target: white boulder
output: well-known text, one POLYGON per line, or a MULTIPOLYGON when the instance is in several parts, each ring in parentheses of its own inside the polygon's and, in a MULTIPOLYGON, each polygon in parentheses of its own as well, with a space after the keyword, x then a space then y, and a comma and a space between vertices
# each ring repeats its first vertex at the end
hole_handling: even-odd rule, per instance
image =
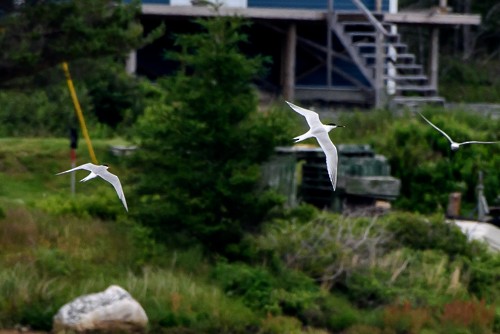
POLYGON ((148 321, 147 315, 141 305, 124 289, 116 285, 112 285, 103 292, 85 295, 77 298, 61 307, 53 319, 53 333, 80 332, 92 331, 113 332, 145 332, 148 321))

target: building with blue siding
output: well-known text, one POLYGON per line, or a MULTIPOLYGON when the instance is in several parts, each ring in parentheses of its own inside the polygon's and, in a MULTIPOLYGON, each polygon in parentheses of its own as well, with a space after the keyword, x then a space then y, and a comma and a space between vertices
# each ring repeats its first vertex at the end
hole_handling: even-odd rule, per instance
MULTIPOLYGON (((219 12, 223 15, 236 15, 245 17, 253 22, 248 32, 249 45, 245 51, 252 55, 259 54, 268 56, 273 60, 267 76, 258 83, 261 90, 289 100, 319 100, 329 102, 370 106, 382 106, 388 103, 444 102, 438 95, 437 78, 438 54, 438 27, 444 25, 470 24, 475 26, 481 22, 478 15, 461 15, 448 13, 445 0, 440 0, 438 11, 409 14, 397 12, 397 0, 224 0, 219 12), (411 24, 426 25, 432 31, 430 68, 424 69, 398 33, 397 24, 411 24)), ((164 59, 164 51, 173 45, 170 37, 173 33, 194 31, 193 18, 213 16, 215 11, 195 0, 142 0, 142 22, 146 29, 151 29, 161 23, 165 24, 170 34, 135 53, 131 70, 153 79, 171 73, 176 65, 164 59)))

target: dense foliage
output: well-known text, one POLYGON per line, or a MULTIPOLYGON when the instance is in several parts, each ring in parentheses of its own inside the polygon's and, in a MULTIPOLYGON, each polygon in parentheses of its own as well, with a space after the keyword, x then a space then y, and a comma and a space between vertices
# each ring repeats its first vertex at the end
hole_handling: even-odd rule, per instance
POLYGON ((266 213, 280 201, 272 192, 259 190, 260 164, 268 158, 282 138, 283 128, 274 116, 257 113, 257 94, 250 82, 262 69, 263 58, 248 58, 239 51, 238 45, 246 40, 240 29, 243 23, 239 19, 230 17, 219 17, 214 20, 197 20, 203 31, 197 34, 176 36, 176 41, 179 51, 170 53, 170 57, 179 62, 180 70, 174 75, 158 82, 158 94, 156 100, 146 108, 144 115, 139 121, 138 130, 139 143, 141 147, 139 163, 143 172, 137 191, 140 197, 140 212, 137 217, 143 223, 154 228, 159 237, 169 239, 175 232, 175 239, 179 240, 181 235, 189 239, 195 238, 211 249, 230 253, 229 245, 237 246, 244 231, 256 230, 266 213))
MULTIPOLYGON (((367 143, 372 145, 377 153, 385 155, 391 164, 391 174, 401 179, 401 195, 395 203, 401 209, 431 213, 437 210, 446 211, 449 193, 454 192, 462 193, 463 215, 470 215, 475 205, 477 197, 476 189, 480 170, 484 173, 485 196, 493 203, 496 199, 500 185, 498 177, 500 145, 465 145, 455 152, 450 150, 450 145, 446 138, 426 123, 418 114, 411 112, 394 113, 386 111, 378 111, 369 113, 346 113, 341 116, 341 124, 348 126, 335 134, 337 143, 367 143)), ((446 131, 455 141, 479 140, 494 141, 499 140, 500 121, 490 116, 481 116, 468 111, 457 110, 447 111, 440 109, 427 108, 421 112, 435 124, 446 131)))
POLYGON ((439 93, 450 102, 474 103, 500 103, 500 61, 496 58, 489 59, 476 58, 465 62, 455 57, 446 56, 441 58, 441 63, 439 81, 440 89, 439 93))
POLYGON ((116 5, 116 1, 102 0, 89 0, 87 1, 27 1, 13 12, 0 16, 0 84, 5 87, 26 85, 25 81, 18 82, 14 79, 23 78, 31 80, 36 73, 58 65, 64 61, 86 58, 93 58, 112 55, 122 59, 132 50, 143 45, 158 36, 163 30, 162 26, 152 32, 146 37, 142 36, 143 32, 141 24, 136 20, 140 11, 140 2, 134 2, 116 5))
MULTIPOLYGON (((149 91, 150 83, 144 81, 140 78, 132 77, 126 73, 122 63, 114 61, 109 58, 101 58, 98 62, 89 60, 75 61, 70 68, 77 95, 87 123, 93 137, 109 136, 113 132, 119 132, 121 136, 128 136, 130 128, 144 108, 144 104, 146 99, 145 92, 149 91)), ((0 103, 3 107, 0 117, 0 136, 33 136, 56 137, 67 136, 69 127, 79 128, 74 110, 74 106, 61 68, 57 67, 37 76, 37 81, 43 88, 32 87, 26 90, 9 90, 0 92, 0 103)))

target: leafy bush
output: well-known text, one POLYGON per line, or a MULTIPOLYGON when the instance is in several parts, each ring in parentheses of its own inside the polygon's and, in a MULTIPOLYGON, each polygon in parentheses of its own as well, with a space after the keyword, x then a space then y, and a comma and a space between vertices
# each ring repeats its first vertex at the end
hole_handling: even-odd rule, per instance
MULTIPOLYGON (((403 212, 396 212, 377 219, 355 219, 342 217, 332 214, 322 213, 309 222, 301 222, 292 217, 275 219, 272 223, 266 224, 263 234, 254 238, 255 247, 261 251, 261 255, 271 263, 279 259, 286 267, 301 271, 318 281, 323 288, 340 292, 354 304, 365 308, 390 303, 397 297, 405 298, 416 305, 438 305, 453 298, 469 298, 473 295, 490 300, 497 298, 499 289, 495 281, 495 271, 499 269, 498 257, 489 253, 484 245, 477 242, 470 242, 456 226, 444 222, 443 216, 437 215, 429 217, 403 212)), ((292 314, 308 314, 303 321, 308 324, 307 316, 324 325, 326 321, 321 317, 322 311, 312 308, 292 314)))
POLYGON ((87 218, 94 217, 106 220, 114 220, 125 211, 120 200, 118 199, 114 190, 105 190, 98 194, 82 195, 78 194, 73 197, 69 197, 64 195, 53 195, 45 198, 36 203, 37 207, 51 214, 58 215, 73 215, 82 218, 87 218))
POLYGON ((443 57, 440 69, 440 94, 449 101, 471 103, 471 102, 484 103, 498 103, 500 94, 500 82, 498 79, 498 60, 482 60, 478 61, 474 60, 465 62, 460 59, 447 57, 443 57))
POLYGON ((38 248, 35 253, 35 267, 42 275, 46 275, 51 277, 62 276, 69 276, 73 270, 69 255, 65 254, 58 249, 54 249, 38 248))
POLYGON ((213 273, 213 277, 223 288, 227 294, 241 297, 247 306, 256 311, 277 315, 280 314, 296 315, 311 307, 312 303, 320 294, 317 288, 310 279, 303 275, 290 271, 286 271, 282 273, 272 273, 264 268, 252 267, 244 264, 232 263, 234 264, 222 263, 218 263, 215 268, 213 273))
MULTIPOLYGON (((474 207, 476 202, 476 188, 479 171, 484 171, 485 198, 496 198, 500 183, 496 173, 500 168, 500 145, 468 145, 455 152, 451 152, 449 143, 446 138, 430 126, 419 115, 409 112, 391 113, 387 111, 373 111, 369 113, 347 113, 342 115, 339 121, 348 127, 336 133, 337 143, 367 143, 372 145, 377 153, 385 155, 388 159, 391 166, 391 174, 401 179, 401 195, 395 202, 396 207, 405 210, 424 213, 443 212, 447 206, 449 192, 462 192, 463 215, 466 215, 465 209, 474 207)), ((499 140, 500 120, 462 110, 446 110, 429 107, 421 111, 425 116, 445 131, 456 141, 477 140, 499 140)))
POLYGON ((355 306, 348 302, 348 301, 333 295, 328 295, 318 300, 317 303, 321 311, 324 322, 310 322, 310 324, 314 326, 327 328, 329 330, 335 332, 339 332, 357 323, 363 322, 362 316, 359 311, 355 306))
POLYGON ((452 258, 459 256, 464 256, 470 258, 485 251, 478 244, 469 242, 466 235, 457 226, 452 223, 447 223, 441 215, 426 216, 405 212, 399 212, 387 216, 387 228, 393 235, 393 241, 397 243, 398 247, 402 246, 414 249, 421 250, 433 249, 442 251, 452 258))
POLYGON ((229 295, 241 296, 245 304, 254 310, 260 310, 265 313, 277 314, 281 311, 277 300, 274 293, 277 283, 273 275, 264 269, 251 267, 243 264, 218 264, 214 272, 214 278, 220 283, 224 290, 229 295))
MULTIPOLYGON (((65 87, 58 87, 57 92, 52 93, 50 90, 37 90, 29 92, 24 92, 6 91, 0 92, 0 103, 3 107, 3 111, 0 115, 0 137, 13 136, 67 136, 69 130, 69 126, 76 124, 75 114, 69 93, 65 87)), ((84 91, 80 91, 81 103, 83 108, 88 108, 88 102, 84 91)), ((87 121, 92 122, 91 117, 87 121)))
POLYGON ((377 273, 377 272, 362 271, 351 273, 345 281, 345 292, 349 299, 361 307, 372 307, 390 302, 397 295, 396 291, 387 284, 388 278, 386 274, 382 272, 377 273))
POLYGON ((353 272, 360 271, 371 267, 379 256, 385 252, 389 238, 383 225, 378 223, 376 219, 350 219, 333 214, 321 213, 311 220, 303 223, 297 219, 277 219, 265 225, 263 234, 255 238, 256 245, 259 249, 264 250, 279 257, 287 267, 302 271, 319 282, 326 288, 330 288, 337 283, 343 280, 353 272))
POLYGON ((82 76, 88 91, 88 98, 92 104, 92 115, 98 122, 106 125, 114 129, 120 128, 120 133, 124 132, 134 124, 137 119, 138 115, 144 108, 146 102, 147 96, 148 83, 136 77, 131 76, 126 72, 122 62, 117 62, 109 59, 98 62, 92 61, 88 62, 80 61, 78 64, 80 73, 85 72, 82 76))
POLYGON ((469 283, 468 287, 471 293, 481 299, 485 299, 488 301, 492 302, 500 298, 500 282, 498 278, 500 270, 500 255, 488 253, 485 253, 480 256, 477 256, 465 262, 465 270, 469 277, 469 283))

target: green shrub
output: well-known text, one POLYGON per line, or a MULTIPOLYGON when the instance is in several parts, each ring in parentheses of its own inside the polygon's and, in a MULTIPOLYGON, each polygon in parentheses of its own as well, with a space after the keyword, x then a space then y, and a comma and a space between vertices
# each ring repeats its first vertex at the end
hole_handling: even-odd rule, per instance
POLYGON ((500 82, 498 78, 498 71, 492 70, 498 67, 498 60, 472 60, 465 62, 457 58, 443 57, 440 69, 439 83, 441 95, 451 102, 478 103, 498 103, 500 94, 500 82))
MULTIPOLYGON (((0 102, 3 107, 3 111, 0 115, 0 137, 15 136, 67 136, 68 130, 68 125, 75 121, 75 115, 67 87, 65 90, 59 87, 56 94, 52 95, 51 93, 43 90, 37 90, 29 92, 4 91, 0 93, 0 102)), ((82 107, 86 108, 88 101, 84 98, 86 94, 80 91, 82 107)))
MULTIPOLYGON (((172 260, 171 263, 167 260, 165 254, 169 254, 163 244, 157 242, 153 236, 151 230, 145 226, 133 221, 125 221, 125 224, 128 228, 129 233, 128 233, 130 242, 134 249, 133 256, 134 265, 140 268, 146 265, 156 265, 169 264, 173 267, 176 265, 175 260, 172 260)), ((176 258, 178 253, 173 253, 176 258)), ((197 265, 199 265, 198 261, 197 265)))
POLYGON ((33 329, 38 330, 45 330, 47 331, 52 329, 53 319, 58 310, 57 304, 55 304, 53 300, 40 300, 30 304, 24 305, 20 313, 19 323, 28 326, 33 329))
POLYGON ((308 222, 302 222, 298 219, 276 219, 266 225, 262 234, 255 238, 256 246, 271 256, 275 256, 281 259, 286 267, 304 272, 305 274, 321 283, 324 288, 329 289, 338 283, 343 284, 345 279, 353 272, 363 271, 373 266, 375 261, 386 252, 390 237, 386 231, 384 225, 378 222, 376 218, 371 219, 363 218, 353 219, 340 216, 335 214, 321 213, 308 222))
MULTIPOLYGON (((273 272, 263 267, 254 267, 240 263, 217 263, 212 274, 213 279, 219 284, 228 295, 240 297, 246 305, 255 311, 265 314, 280 315, 280 314, 298 317, 305 320, 305 314, 314 309, 317 301, 323 294, 310 278, 299 272, 285 269, 273 272)), ((314 325, 312 322, 307 324, 314 325)))
POLYGON ((35 203, 37 207, 51 214, 58 215, 73 215, 80 218, 88 218, 93 217, 105 220, 115 220, 119 215, 124 213, 125 211, 121 202, 116 195, 113 189, 105 189, 103 186, 99 193, 89 194, 78 194, 72 197, 68 197, 67 195, 54 195, 46 197, 35 203))
POLYGON ((393 235, 393 241, 397 243, 399 248, 401 246, 419 250, 433 249, 442 251, 452 258, 459 256, 463 256, 471 258, 482 251, 480 247, 473 243, 469 242, 466 235, 455 225, 451 223, 447 223, 441 215, 425 216, 407 212, 399 212, 389 215, 385 218, 387 222, 387 228, 393 235))
POLYGON ((499 333, 500 331, 500 306, 497 305, 495 309, 495 313, 493 323, 493 332, 495 333, 499 333))
POLYGON ((279 334, 284 333, 295 334, 299 334, 303 333, 302 330, 302 324, 298 319, 290 317, 282 316, 270 316, 263 320, 258 334, 279 334))
POLYGON ((213 274, 215 279, 223 288, 227 295, 232 295, 239 296, 243 299, 244 303, 252 309, 258 311, 265 313, 277 314, 281 313, 280 307, 278 301, 275 297, 274 292, 277 285, 275 277, 265 269, 252 267, 244 264, 232 264, 218 263, 213 274))
POLYGON ((490 253, 486 253, 481 256, 475 257, 465 262, 465 270, 469 277, 469 283, 468 287, 470 292, 479 298, 488 300, 492 302, 500 298, 500 280, 498 279, 500 270, 500 255, 497 253, 492 254, 490 253))
POLYGON ((373 307, 382 304, 386 304, 396 296, 396 291, 387 284, 388 279, 385 273, 367 272, 353 272, 346 278, 345 285, 345 293, 352 302, 362 307, 373 307))
POLYGON ((58 249, 54 249, 38 248, 35 253, 35 268, 39 271, 42 276, 47 275, 48 277, 69 276, 73 270, 71 262, 69 256, 58 249))
MULTIPOLYGON (((326 325, 325 327, 334 332, 337 332, 345 329, 361 321, 360 315, 358 310, 353 306, 349 304, 345 303, 341 303, 336 305, 329 305, 327 308, 325 304, 322 305, 323 312, 326 317, 326 325)), ((328 298, 331 300, 336 300, 334 299, 328 298)))
MULTIPOLYGON (((391 174, 401 180, 401 194, 395 202, 395 207, 409 211, 425 213, 443 212, 447 206, 449 192, 462 192, 463 215, 467 215, 466 208, 474 208, 476 201, 476 188, 479 171, 484 171, 485 198, 496 198, 500 183, 496 171, 500 170, 500 145, 468 145, 455 152, 451 152, 449 143, 446 138, 429 125, 415 113, 405 112, 391 113, 387 111, 372 111, 368 113, 344 113, 339 121, 348 127, 336 133, 336 142, 343 143, 371 144, 377 153, 387 157, 391 166, 391 174)), ((429 119, 444 130, 456 141, 477 140, 499 140, 500 120, 465 110, 449 110, 427 107, 421 111, 429 119)))

